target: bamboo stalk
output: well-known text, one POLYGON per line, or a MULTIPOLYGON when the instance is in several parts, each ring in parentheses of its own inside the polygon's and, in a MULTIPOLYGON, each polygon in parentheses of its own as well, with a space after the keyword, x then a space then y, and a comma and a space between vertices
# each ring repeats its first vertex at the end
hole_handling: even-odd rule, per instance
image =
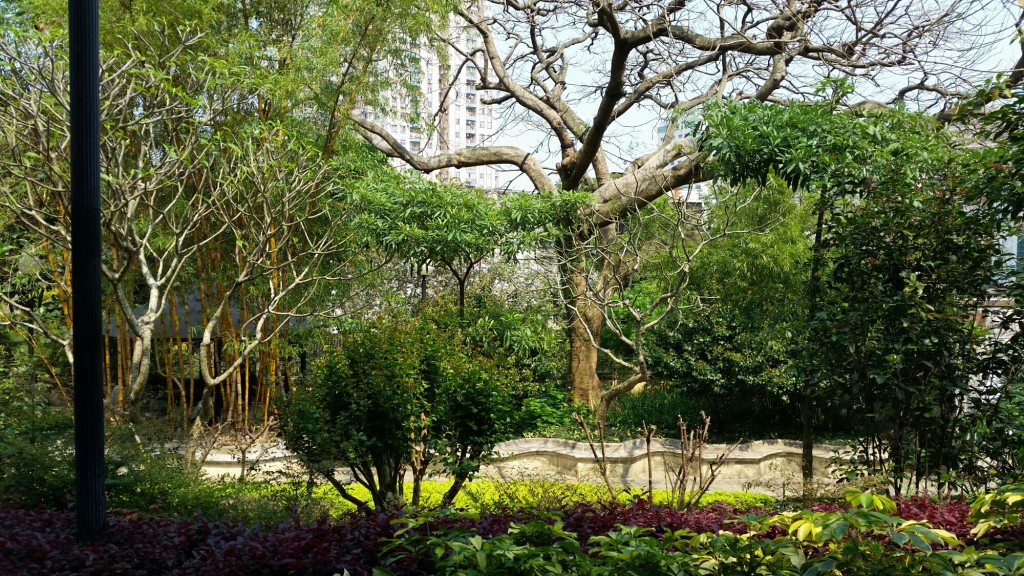
POLYGON ((125 383, 127 378, 126 363, 129 355, 124 352, 126 337, 125 339, 126 326, 120 306, 115 308, 115 324, 118 334, 115 348, 116 358, 117 384, 115 388, 117 391, 117 399, 110 399, 116 402, 117 409, 123 409, 123 392, 125 383))
POLYGON ((263 421, 266 422, 269 417, 269 409, 267 400, 265 398, 269 398, 269 387, 267 384, 266 371, 266 367, 269 363, 269 350, 264 348, 259 351, 257 370, 258 387, 256 397, 258 401, 262 401, 262 413, 263 421))
MULTIPOLYGON (((116 388, 118 392, 116 402, 118 410, 123 409, 123 392, 126 380, 125 361, 127 356, 124 352, 124 345, 126 332, 122 309, 119 304, 112 306, 115 315, 114 322, 118 333, 116 350, 117 356, 117 384, 116 388)), ((116 242, 111 242, 111 251, 112 265, 116 270, 120 264, 120 254, 116 242)))
MULTIPOLYGON (((182 351, 184 363, 182 369, 182 378, 187 376, 190 380, 194 380, 194 375, 192 371, 193 345, 190 320, 190 313, 188 293, 186 292, 183 303, 183 310, 185 313, 185 324, 183 333, 187 335, 184 341, 185 345, 182 351)), ((194 402, 194 383, 187 388, 187 410, 192 411, 194 402)))
POLYGON ((117 312, 118 338, 118 372, 119 370, 118 385, 117 406, 119 410, 124 409, 124 389, 128 380, 130 372, 130 352, 128 339, 125 337, 127 330, 126 322, 123 315, 123 311, 119 307, 117 312))
MULTIPOLYGON (((274 387, 278 384, 277 374, 278 348, 275 336, 269 346, 269 354, 267 371, 269 376, 267 390, 267 396, 264 403, 264 422, 270 417, 270 406, 272 399, 274 387)), ((280 290, 282 281, 281 276, 277 268, 277 250, 278 248, 275 235, 276 229, 275 225, 271 222, 270 227, 269 247, 272 267, 271 282, 276 290, 280 290)), ((269 329, 272 333, 274 329, 274 319, 271 315, 269 319, 269 329)))
MULTIPOLYGON (((166 324, 167 329, 163 343, 163 348, 165 356, 164 367, 164 371, 167 381, 167 416, 170 420, 174 418, 174 385, 173 368, 174 364, 173 360, 172 351, 173 342, 172 333, 173 326, 170 314, 167 314, 161 325, 166 324)), ((165 305, 172 306, 172 301, 168 290, 168 294, 165 300, 165 305)), ((159 356, 159 350, 156 355, 159 356)))
POLYGON ((43 239, 43 248, 47 258, 48 263, 55 274, 59 271, 63 281, 57 282, 55 288, 59 298, 66 327, 70 335, 71 332, 72 320, 70 296, 65 288, 66 286, 70 286, 70 257, 66 249, 61 248, 62 259, 64 264, 63 269, 58 268, 55 256, 51 246, 49 240, 43 239))
MULTIPOLYGON (((185 389, 184 381, 186 377, 186 372, 184 360, 185 351, 182 345, 182 341, 180 329, 180 321, 177 312, 177 303, 173 291, 168 291, 169 304, 171 308, 170 319, 172 325, 173 331, 171 335, 171 341, 174 345, 177 354, 178 372, 178 381, 179 391, 181 395, 181 423, 187 422, 188 415, 190 408, 190 399, 186 396, 190 394, 185 389)), ((187 296, 184 304, 187 308, 187 296)))
MULTIPOLYGON (((243 392, 244 396, 243 401, 244 408, 243 413, 243 425, 248 431, 249 423, 250 402, 249 393, 250 375, 249 364, 250 364, 247 358, 243 367, 243 392)), ((244 284, 240 289, 240 316, 239 321, 242 322, 246 321, 248 317, 247 312, 247 298, 248 294, 244 284)))
POLYGON ((111 371, 110 338, 109 334, 110 318, 110 312, 113 308, 112 296, 108 298, 108 303, 106 308, 107 316, 104 326, 104 381, 105 397, 109 400, 111 396, 113 385, 111 379, 111 371))
MULTIPOLYGON (((240 377, 237 371, 224 382, 224 387, 227 409, 225 422, 235 422, 238 417, 238 406, 240 402, 240 377)), ((238 345, 238 335, 231 311, 230 302, 222 311, 221 326, 227 325, 231 345, 225 353, 224 365, 232 365, 239 357, 238 345)))

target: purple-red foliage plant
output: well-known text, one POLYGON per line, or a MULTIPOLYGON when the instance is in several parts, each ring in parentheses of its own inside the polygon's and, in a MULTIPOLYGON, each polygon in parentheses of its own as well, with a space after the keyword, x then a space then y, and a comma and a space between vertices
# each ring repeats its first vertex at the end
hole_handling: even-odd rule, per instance
MULTIPOLYGON (((654 536, 686 528, 694 532, 747 532, 746 520, 765 513, 762 509, 739 510, 725 504, 685 510, 638 500, 629 503, 568 505, 556 510, 518 510, 472 515, 441 511, 409 525, 400 513, 353 514, 331 521, 254 526, 217 520, 178 520, 135 514, 110 515, 103 540, 93 544, 77 544, 74 539, 74 515, 66 512, 0 508, 0 574, 7 576, 119 576, 154 574, 173 576, 224 576, 331 575, 349 572, 352 576, 368 575, 385 561, 385 548, 399 530, 409 529, 408 536, 465 532, 487 538, 506 533, 512 523, 521 524, 538 519, 553 523, 561 519, 564 530, 575 534, 578 542, 586 548, 591 536, 604 535, 621 525, 652 528, 654 536)), ((966 544, 971 544, 968 503, 960 499, 933 501, 922 496, 896 500, 898 517, 926 520, 933 526, 951 532, 966 544)), ((430 574, 427 559, 390 555, 388 569, 397 574, 430 574)), ((992 531, 986 539, 1020 549, 1024 541, 1024 531, 1018 526, 992 531)), ((777 525, 760 536, 769 539, 784 535, 777 525)), ((811 510, 823 512, 839 509, 836 504, 811 506, 811 510)))
POLYGON ((382 548, 381 539, 394 535, 393 516, 382 514, 350 516, 335 522, 321 522, 309 525, 284 524, 263 528, 202 519, 174 520, 138 515, 110 516, 103 539, 95 544, 77 544, 74 539, 74 514, 39 510, 0 509, 0 574, 7 576, 108 576, 159 574, 169 576, 223 576, 333 575, 348 570, 353 576, 370 573, 378 561, 382 548))

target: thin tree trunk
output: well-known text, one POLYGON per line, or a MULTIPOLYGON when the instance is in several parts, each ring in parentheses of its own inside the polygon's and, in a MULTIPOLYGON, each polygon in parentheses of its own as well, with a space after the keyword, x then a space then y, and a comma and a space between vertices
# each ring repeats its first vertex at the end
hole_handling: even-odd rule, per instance
MULTIPOLYGON (((250 363, 247 358, 242 368, 242 388, 243 392, 242 403, 243 407, 242 420, 243 427, 248 431, 249 425, 250 404, 249 392, 250 376, 249 367, 250 363)), ((243 284, 239 291, 240 311, 239 322, 244 323, 248 317, 247 310, 247 298, 248 292, 243 284)), ((263 422, 264 426, 267 423, 263 422)), ((243 332, 242 336, 245 336, 243 332)))
POLYGON ((114 309, 111 298, 108 296, 107 308, 107 315, 103 333, 104 343, 104 380, 105 396, 109 402, 112 394, 113 388, 111 370, 110 337, 109 333, 110 319, 110 315, 109 311, 114 309))
MULTIPOLYGON (((174 401, 173 366, 173 361, 171 347, 171 340, 167 339, 162 346, 158 343, 156 347, 155 362, 157 371, 164 374, 166 385, 166 414, 169 420, 173 417, 174 411, 173 407, 174 401), (164 366, 160 366, 162 360, 164 366)), ((170 335, 171 321, 169 313, 166 318, 158 319, 158 324, 161 328, 167 330, 163 333, 170 335)))
POLYGON ((123 311, 118 307, 116 312, 117 316, 118 339, 117 340, 117 361, 118 367, 117 392, 116 405, 119 410, 124 410, 124 405, 125 391, 129 384, 129 341, 127 337, 127 326, 123 315, 123 311))
MULTIPOLYGON (((169 291, 170 320, 171 320, 172 331, 170 335, 171 341, 174 345, 177 353, 178 375, 177 380, 181 397, 180 401, 182 405, 181 410, 181 422, 183 427, 186 425, 191 403, 190 392, 186 392, 185 381, 188 377, 186 373, 185 355, 186 351, 182 344, 180 320, 177 311, 176 299, 173 293, 169 291)), ((185 306, 187 306, 187 296, 186 294, 185 306)))
MULTIPOLYGON (((808 495, 813 479, 813 419, 814 397, 816 390, 816 376, 810 366, 811 362, 805 362, 805 370, 802 402, 801 403, 802 439, 802 451, 801 468, 805 496, 808 495)), ((823 190, 818 200, 818 206, 811 263, 808 293, 808 329, 809 331, 818 313, 821 284, 821 268, 823 264, 824 250, 822 243, 823 229, 828 198, 823 190)), ((812 344, 808 340, 807 347, 812 344)))

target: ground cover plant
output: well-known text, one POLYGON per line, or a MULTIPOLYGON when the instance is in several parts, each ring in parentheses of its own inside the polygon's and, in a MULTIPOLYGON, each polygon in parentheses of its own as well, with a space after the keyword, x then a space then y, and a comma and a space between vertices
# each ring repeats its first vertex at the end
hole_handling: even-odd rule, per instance
POLYGON ((979 498, 970 506, 962 500, 895 500, 851 490, 844 505, 833 504, 795 512, 777 513, 719 505, 685 511, 640 500, 628 503, 568 505, 553 511, 523 510, 464 516, 447 510, 417 515, 372 512, 346 515, 334 521, 259 525, 218 520, 162 518, 133 512, 111 515, 104 540, 93 544, 75 544, 73 514, 51 510, 0 508, 0 573, 7 575, 190 574, 260 575, 265 574, 483 574, 894 574, 919 572, 954 574, 1019 574, 1024 567, 1020 507, 1024 493, 1018 485, 979 498))
MULTIPOLYGON (((276 512, 279 521, 296 519, 315 520, 320 515, 340 517, 360 509, 344 498, 330 485, 311 486, 304 482, 253 482, 243 483, 228 480, 219 483, 206 485, 206 498, 194 498, 182 502, 188 507, 148 508, 152 511, 175 514, 209 514, 196 504, 208 503, 214 497, 221 502, 216 508, 219 514, 230 513, 230 518, 245 519, 242 510, 262 510, 259 517, 270 518, 276 512), (292 513, 300 506, 307 512, 296 516, 292 513)), ((530 510, 556 510, 566 506, 589 505, 608 501, 608 493, 603 485, 584 483, 569 483, 540 480, 475 480, 457 495, 449 508, 467 514, 481 514, 530 510)), ((699 500, 698 507, 726 506, 741 509, 756 508, 774 508, 777 500, 769 495, 745 492, 712 491, 705 494, 699 500)), ((452 481, 423 481, 421 485, 420 501, 416 509, 429 510, 441 508, 444 496, 452 485, 452 481)), ((626 505, 638 500, 650 500, 646 490, 623 488, 617 495, 616 503, 626 505)), ((375 509, 367 488, 358 484, 349 484, 345 488, 352 496, 367 502, 367 509, 375 509)), ((678 497, 672 491, 655 489, 652 500, 655 505, 672 505, 678 497)), ((406 508, 412 506, 412 482, 406 482, 404 494, 406 508)))

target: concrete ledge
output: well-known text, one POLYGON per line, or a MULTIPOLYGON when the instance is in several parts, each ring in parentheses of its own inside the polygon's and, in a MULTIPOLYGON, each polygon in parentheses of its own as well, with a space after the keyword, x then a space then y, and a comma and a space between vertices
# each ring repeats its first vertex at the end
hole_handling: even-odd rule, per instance
MULTIPOLYGON (((712 488, 718 490, 743 490, 781 494, 792 494, 799 490, 801 447, 799 441, 777 440, 764 440, 735 445, 709 444, 704 447, 700 470, 695 466, 688 472, 693 475, 703 471, 722 454, 726 454, 712 488)), ((500 443, 495 449, 495 457, 481 469, 481 476, 496 479, 519 479, 601 483, 600 474, 589 443, 562 439, 544 438, 523 438, 500 443)), ((638 439, 619 443, 606 443, 604 450, 610 479, 621 486, 646 487, 648 482, 648 461, 645 441, 638 439)), ((651 449, 651 477, 656 488, 669 488, 680 466, 680 441, 668 439, 653 439, 651 449)), ((245 456, 249 462, 258 461, 261 476, 266 477, 280 471, 301 472, 301 466, 290 452, 279 443, 253 447, 245 456)), ((204 471, 213 476, 229 475, 238 476, 241 469, 241 454, 229 451, 212 451, 203 465, 204 471)), ((816 481, 831 481, 828 469, 829 461, 837 447, 817 444, 814 449, 814 470, 816 481)), ((600 446, 595 446, 600 455, 600 446)))
MULTIPOLYGON (((718 490, 745 490, 775 492, 784 490, 787 483, 798 485, 800 476, 801 445, 798 441, 766 440, 733 445, 711 444, 704 446, 699 470, 695 463, 689 474, 707 473, 709 465, 725 454, 712 488, 718 490)), ((539 438, 525 438, 504 442, 496 447, 497 458, 483 468, 483 475, 496 478, 514 479, 519 478, 542 479, 571 482, 601 482, 600 473, 589 443, 561 439, 539 438)), ((620 485, 646 487, 648 482, 648 461, 645 441, 638 439, 619 443, 606 443, 604 451, 610 479, 620 485)), ((653 439, 651 447, 651 479, 657 488, 669 488, 681 465, 680 441, 668 439, 653 439)), ((820 444, 814 448, 814 472, 817 480, 826 481, 830 479, 828 466, 835 447, 820 444)), ((594 445, 600 455, 600 446, 594 445)))

